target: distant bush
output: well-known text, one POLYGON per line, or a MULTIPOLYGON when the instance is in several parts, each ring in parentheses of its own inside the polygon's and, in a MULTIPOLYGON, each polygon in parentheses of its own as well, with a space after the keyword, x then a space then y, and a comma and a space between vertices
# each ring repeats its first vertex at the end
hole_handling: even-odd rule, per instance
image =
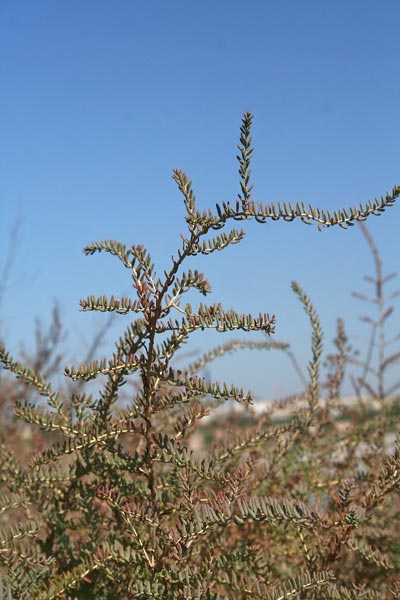
POLYGON ((81 301, 82 310, 138 315, 117 342, 113 357, 64 369, 66 376, 80 385, 56 392, 43 375, 47 364, 25 366, 0 349, 1 364, 39 394, 48 403, 36 402, 1 378, 0 400, 5 408, 13 398, 16 418, 28 424, 29 438, 30 460, 15 443, 15 423, 6 409, 2 411, 3 430, 0 451, 0 555, 0 598, 68 599, 261 599, 280 600, 292 598, 373 599, 400 598, 400 450, 398 437, 399 383, 388 387, 384 376, 398 361, 400 353, 386 354, 385 324, 394 309, 385 305, 384 278, 378 253, 364 225, 363 229, 375 257, 376 275, 373 279, 378 317, 365 319, 371 327, 371 342, 366 358, 360 359, 348 343, 343 321, 338 319, 335 352, 325 358, 329 376, 323 382, 320 373, 323 334, 314 305, 297 282, 291 284, 311 323, 311 353, 305 392, 273 403, 261 416, 251 411, 252 394, 229 384, 206 380, 198 374, 212 359, 241 348, 290 351, 288 345, 273 340, 275 316, 240 314, 219 304, 202 304, 195 310, 182 297, 193 288, 205 297, 211 290, 208 280, 198 270, 181 270, 187 259, 198 254, 207 255, 243 240, 244 230, 223 231, 229 221, 300 220, 323 227, 352 225, 391 206, 400 195, 400 187, 378 200, 332 213, 301 204, 263 205, 253 200, 250 179, 252 114, 244 114, 239 147, 240 192, 236 201, 205 211, 198 210, 190 179, 179 169, 172 174, 184 199, 186 231, 168 270, 157 277, 149 252, 142 246, 105 241, 86 246, 85 254, 105 251, 117 257, 130 272, 137 298, 91 297, 81 301), (220 331, 265 332, 266 341, 231 340, 178 370, 173 360, 194 331, 210 328, 220 331), (361 368, 355 379, 356 402, 345 403, 340 392, 348 365, 361 368), (244 413, 212 418, 218 406, 232 399, 244 406, 244 413), (83 393, 83 383, 102 376, 104 383, 97 395, 83 393), (129 405, 121 407, 121 388, 134 373, 139 379, 126 395, 129 405), (194 433, 201 436, 202 449, 194 450, 194 433), (201 420, 209 414, 206 427, 201 420))

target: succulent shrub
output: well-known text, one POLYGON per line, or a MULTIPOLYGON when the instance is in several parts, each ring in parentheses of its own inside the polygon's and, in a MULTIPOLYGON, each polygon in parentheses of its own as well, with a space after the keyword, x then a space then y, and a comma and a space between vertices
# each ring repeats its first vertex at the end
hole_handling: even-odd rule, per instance
POLYGON ((158 276, 147 248, 108 240, 87 245, 84 253, 108 252, 122 262, 132 279, 135 298, 90 296, 81 301, 81 310, 111 312, 134 318, 116 343, 113 357, 66 368, 65 376, 81 384, 76 392, 56 391, 43 375, 13 359, 2 347, 0 362, 42 397, 41 403, 25 397, 15 402, 16 417, 45 433, 46 446, 32 453, 28 461, 20 461, 6 437, 0 448, 0 526, 0 573, 5 597, 37 599, 186 599, 387 598, 400 597, 399 510, 400 451, 397 438, 398 398, 386 397, 377 410, 366 412, 364 402, 348 406, 340 396, 346 367, 353 360, 342 321, 338 322, 335 353, 327 357, 328 379, 323 383, 320 372, 323 336, 317 312, 298 282, 291 285, 305 310, 311 325, 311 355, 304 392, 274 403, 260 416, 251 411, 252 394, 227 383, 207 380, 199 374, 206 364, 225 353, 245 347, 260 350, 278 349, 290 353, 288 344, 274 341, 275 316, 267 313, 242 314, 217 304, 200 303, 196 310, 183 298, 192 289, 206 297, 212 288, 202 272, 184 269, 190 256, 210 255, 244 239, 243 229, 225 230, 230 221, 300 220, 319 227, 348 226, 384 211, 400 196, 400 187, 367 205, 330 212, 302 204, 263 204, 253 200, 250 176, 252 114, 244 114, 240 131, 239 160, 240 190, 237 199, 204 211, 198 209, 191 182, 184 172, 176 169, 172 175, 184 200, 186 230, 168 269, 158 276), (207 329, 266 333, 265 341, 231 340, 179 369, 175 360, 194 331, 207 329), (213 416, 217 407, 231 399, 247 408, 242 415, 213 416), (98 378, 102 382, 99 393, 84 392, 84 383, 98 378), (203 448, 194 450, 193 433, 203 435, 203 448), (120 400, 132 375, 136 382, 120 400), (212 418, 202 427, 206 415, 212 418))

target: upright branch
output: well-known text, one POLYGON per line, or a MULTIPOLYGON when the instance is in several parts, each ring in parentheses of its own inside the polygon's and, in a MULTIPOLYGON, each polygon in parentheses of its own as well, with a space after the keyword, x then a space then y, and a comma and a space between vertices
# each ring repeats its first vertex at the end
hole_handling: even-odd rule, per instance
POLYGON ((253 185, 250 185, 250 178, 251 172, 250 163, 253 152, 253 148, 251 147, 252 137, 250 134, 252 125, 253 117, 251 113, 248 112, 243 115, 242 124, 240 130, 240 143, 238 146, 240 153, 237 157, 239 164, 240 185, 242 194, 238 194, 238 197, 241 202, 241 204, 243 211, 247 211, 248 207, 248 203, 251 197, 253 185))
POLYGON ((305 311, 309 317, 312 329, 312 358, 309 364, 308 369, 310 380, 308 392, 308 398, 310 409, 314 413, 319 401, 320 391, 320 359, 323 347, 322 343, 323 335, 322 329, 320 323, 319 318, 309 298, 304 292, 297 282, 292 281, 292 288, 302 303, 305 311))

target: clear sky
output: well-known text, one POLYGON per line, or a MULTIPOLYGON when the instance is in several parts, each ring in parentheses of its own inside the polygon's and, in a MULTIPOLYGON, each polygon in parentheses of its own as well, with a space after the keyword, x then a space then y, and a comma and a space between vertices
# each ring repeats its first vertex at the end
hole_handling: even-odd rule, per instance
MULTIPOLYGON (((19 216, 23 222, 10 284, 0 308, 9 348, 18 355, 19 342, 31 345, 35 315, 48 321, 54 298, 59 300, 68 336, 66 350, 79 362, 89 341, 105 316, 79 312, 79 299, 90 294, 129 294, 130 277, 117 260, 105 255, 85 257, 81 248, 93 241, 108 239, 147 245, 161 274, 180 243, 179 233, 185 229, 183 202, 170 174, 175 166, 184 169, 192 179, 200 207, 208 208, 223 200, 233 200, 239 192, 236 153, 241 115, 246 111, 254 112, 254 199, 264 201, 302 201, 333 210, 379 196, 400 182, 399 157, 400 109, 400 56, 398 36, 399 0, 273 1, 266 0, 138 1, 89 1, 1 0, 0 11, 0 267, 5 262, 10 228, 19 216)), ((300 223, 247 223, 244 242, 191 264, 207 273, 214 290, 209 300, 245 312, 268 312, 277 316, 276 339, 290 342, 304 369, 310 357, 310 330, 306 315, 290 289, 290 281, 296 278, 312 299, 320 315, 329 351, 337 316, 344 316, 349 334, 367 335, 367 327, 356 320, 366 308, 350 295, 353 290, 368 291, 362 276, 372 270, 371 256, 359 228, 319 230, 300 223)), ((270 398, 296 391, 299 382, 284 354, 257 354, 246 351, 211 365, 211 376, 253 389, 259 397, 270 398)), ((386 272, 399 271, 399 204, 377 217, 367 222, 381 252, 386 272)), ((187 350, 205 350, 229 337, 197 334, 187 350)), ((113 332, 118 334, 128 324, 127 317, 118 317, 113 332)), ((111 341, 99 350, 99 359, 113 350, 111 341)), ((390 322, 395 334, 397 316, 390 322)))

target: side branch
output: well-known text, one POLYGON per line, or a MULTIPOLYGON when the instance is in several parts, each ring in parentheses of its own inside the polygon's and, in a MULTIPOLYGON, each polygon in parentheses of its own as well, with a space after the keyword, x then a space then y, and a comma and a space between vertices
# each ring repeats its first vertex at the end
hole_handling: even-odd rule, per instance
POLYGON ((364 221, 368 216, 372 215, 379 216, 388 207, 393 205, 400 195, 400 186, 395 186, 391 193, 387 192, 386 195, 375 199, 374 201, 370 200, 364 205, 360 203, 359 207, 353 206, 333 212, 315 208, 311 204, 307 207, 304 203, 298 203, 294 206, 290 203, 283 203, 263 205, 259 202, 249 201, 244 211, 239 201, 236 202, 234 207, 229 203, 216 204, 216 210, 221 221, 226 221, 230 218, 237 220, 243 220, 251 218, 255 218, 258 222, 265 223, 269 218, 275 221, 282 219, 286 221, 292 221, 296 218, 300 218, 304 223, 309 224, 313 221, 317 222, 320 229, 337 225, 343 228, 354 225, 354 221, 364 221))

